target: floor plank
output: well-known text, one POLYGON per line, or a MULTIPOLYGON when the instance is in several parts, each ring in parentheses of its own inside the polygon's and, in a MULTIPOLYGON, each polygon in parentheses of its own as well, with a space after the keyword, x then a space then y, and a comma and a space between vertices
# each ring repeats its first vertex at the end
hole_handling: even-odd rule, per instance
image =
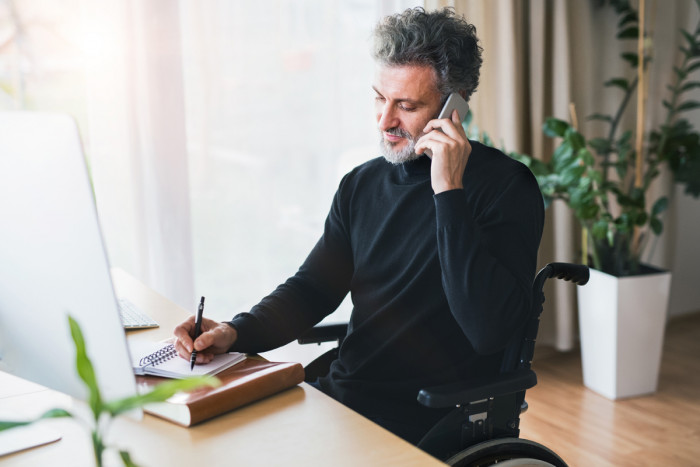
POLYGON ((612 402, 583 386, 580 352, 559 353, 545 349, 538 349, 533 367, 538 376, 538 385, 526 394, 530 409, 521 418, 521 437, 542 443, 554 450, 571 466, 675 466, 700 465, 700 359, 700 312, 671 320, 667 325, 658 391, 653 395, 612 402))

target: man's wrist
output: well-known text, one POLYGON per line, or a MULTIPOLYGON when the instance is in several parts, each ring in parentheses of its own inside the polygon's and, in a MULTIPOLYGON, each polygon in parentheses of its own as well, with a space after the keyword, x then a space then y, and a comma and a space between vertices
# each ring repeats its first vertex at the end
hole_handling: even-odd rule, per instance
POLYGON ((460 183, 456 183, 452 182, 452 183, 447 182, 443 183, 436 183, 433 187, 435 195, 448 191, 453 190, 463 189, 464 188, 462 183, 460 179, 460 183))
POLYGON ((230 343, 229 347, 229 351, 231 351, 231 347, 234 345, 237 340, 238 334, 238 330, 235 324, 231 321, 223 321, 222 323, 227 325, 227 332, 226 330, 227 339, 230 343))

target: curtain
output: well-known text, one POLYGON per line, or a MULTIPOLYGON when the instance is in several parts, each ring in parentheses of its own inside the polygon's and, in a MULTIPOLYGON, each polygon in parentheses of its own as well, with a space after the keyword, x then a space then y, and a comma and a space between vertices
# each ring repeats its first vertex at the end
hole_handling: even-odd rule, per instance
POLYGON ((39 0, 6 0, 0 3, 0 108, 68 113, 77 119, 92 179, 104 239, 112 265, 124 268, 167 297, 184 306, 193 307, 193 283, 187 163, 185 147, 184 100, 180 46, 180 19, 178 2, 155 0, 144 2, 133 0, 95 2, 87 0, 64 0, 58 3, 39 0))
POLYGON ((157 291, 187 309, 194 308, 192 245, 190 215, 188 163, 186 149, 185 120, 179 8, 178 3, 165 0, 138 1, 131 0, 122 2, 84 2, 82 12, 87 30, 83 39, 90 45, 86 51, 87 117, 86 139, 100 218, 112 263, 126 269, 157 291))
MULTIPOLYGON (((570 103, 574 103, 579 129, 590 137, 596 133, 602 136, 602 124, 585 118, 594 113, 611 113, 619 101, 618 90, 603 87, 602 83, 615 76, 629 76, 629 69, 618 57, 622 51, 634 51, 635 42, 615 40, 618 19, 611 7, 601 7, 594 1, 538 0, 426 0, 426 8, 452 7, 475 25, 484 49, 484 62, 480 84, 471 104, 477 125, 488 133, 498 145, 545 160, 552 154, 554 141, 544 136, 541 127, 546 117, 551 116, 572 122, 570 103)), ((647 27, 654 33, 654 65, 650 77, 647 127, 657 124, 665 115, 660 101, 670 76, 665 73, 678 58, 676 51, 682 38, 677 30, 680 25, 694 30, 697 17, 693 2, 650 2, 647 27)), ((539 340, 560 350, 571 350, 576 344, 575 287, 563 281, 550 281, 545 291, 548 298, 543 314, 539 340)), ((546 212, 546 224, 539 255, 541 265, 554 261, 580 262, 580 228, 565 205, 554 203, 546 212)), ((670 216, 666 233, 644 257, 653 264, 670 267, 686 245, 673 249, 674 227, 670 216)), ((627 111, 625 126, 633 129, 634 110, 627 111)), ((669 188, 667 179, 654 188, 659 192, 669 188)))

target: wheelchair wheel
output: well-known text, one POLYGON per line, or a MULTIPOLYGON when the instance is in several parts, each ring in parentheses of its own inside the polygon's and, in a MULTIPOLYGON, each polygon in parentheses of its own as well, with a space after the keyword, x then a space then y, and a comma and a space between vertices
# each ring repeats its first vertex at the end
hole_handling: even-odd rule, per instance
POLYGON ((567 467, 566 463, 554 452, 541 444, 528 440, 516 438, 504 438, 486 441, 470 447, 446 460, 447 465, 458 467, 482 467, 496 465, 503 467, 526 466, 544 466, 567 467))

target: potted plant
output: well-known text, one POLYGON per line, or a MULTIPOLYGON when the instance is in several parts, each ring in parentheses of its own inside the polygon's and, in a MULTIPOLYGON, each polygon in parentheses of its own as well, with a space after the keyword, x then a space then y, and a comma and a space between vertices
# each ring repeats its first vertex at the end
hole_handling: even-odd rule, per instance
POLYGON ((557 199, 565 202, 583 227, 582 246, 584 262, 593 267, 589 285, 578 293, 584 382, 587 386, 612 399, 652 393, 657 385, 670 285, 670 273, 641 263, 640 257, 646 241, 664 230, 661 215, 668 207, 669 201, 666 195, 651 201, 649 189, 665 167, 672 172, 675 182, 683 185, 687 193, 697 198, 700 194, 700 135, 683 116, 685 112, 700 108, 700 102, 687 99, 687 91, 700 87, 700 81, 691 80, 694 72, 700 68, 700 24, 692 31, 679 30, 685 43, 679 47, 681 63, 668 70, 668 97, 663 103, 665 118, 661 125, 644 135, 645 102, 642 93, 646 71, 653 63, 650 56, 651 39, 643 33, 644 0, 640 1, 640 14, 625 0, 609 1, 619 16, 617 39, 637 39, 637 52, 620 54, 631 67, 630 77, 614 77, 603 84, 608 87, 618 88, 622 93, 616 113, 611 115, 595 114, 588 118, 606 122, 608 132, 603 136, 589 137, 578 130, 576 124, 549 117, 543 125, 546 136, 561 139, 550 160, 545 163, 524 155, 512 154, 531 168, 537 179, 547 204, 557 199), (622 117, 634 97, 637 97, 637 126, 635 131, 621 128, 622 117))

